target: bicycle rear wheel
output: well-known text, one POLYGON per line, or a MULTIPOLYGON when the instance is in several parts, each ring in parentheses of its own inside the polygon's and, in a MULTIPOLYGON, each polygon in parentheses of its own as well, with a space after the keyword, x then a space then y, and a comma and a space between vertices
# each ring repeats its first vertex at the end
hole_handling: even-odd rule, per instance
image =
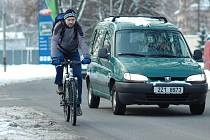
POLYGON ((71 109, 70 113, 70 117, 72 125, 76 126, 74 125, 76 125, 77 117, 77 92, 76 81, 74 80, 73 79, 70 83, 71 95, 70 93, 71 97, 71 101, 72 101, 70 105, 71 106, 70 109, 71 107, 70 111, 71 109))

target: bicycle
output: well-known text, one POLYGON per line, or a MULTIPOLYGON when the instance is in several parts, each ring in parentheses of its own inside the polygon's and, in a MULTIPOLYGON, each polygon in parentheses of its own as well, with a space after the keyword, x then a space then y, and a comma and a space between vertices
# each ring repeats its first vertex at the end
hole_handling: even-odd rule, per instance
POLYGON ((63 86, 64 84, 64 91, 62 95, 61 96, 61 102, 62 102, 61 106, 63 106, 64 116, 65 119, 68 123, 70 119, 73 126, 77 125, 76 124, 77 118, 77 100, 78 96, 77 81, 77 77, 74 77, 72 71, 72 65, 75 64, 81 64, 81 62, 79 61, 72 61, 68 59, 65 59, 65 61, 61 63, 65 70, 64 79, 63 86))

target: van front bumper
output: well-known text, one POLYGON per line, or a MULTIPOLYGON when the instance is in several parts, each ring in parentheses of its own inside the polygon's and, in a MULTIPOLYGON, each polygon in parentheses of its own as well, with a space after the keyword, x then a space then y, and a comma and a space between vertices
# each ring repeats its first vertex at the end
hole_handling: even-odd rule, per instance
POLYGON ((208 90, 208 84, 206 83, 187 84, 177 83, 172 83, 170 84, 166 83, 162 83, 155 85, 152 83, 136 83, 120 82, 116 82, 116 89, 118 93, 120 102, 127 105, 134 104, 176 104, 174 105, 183 104, 188 104, 186 105, 197 103, 204 103, 206 99, 206 95, 208 90), (183 87, 184 89, 182 94, 158 94, 154 93, 154 86, 159 86, 168 87, 166 86, 175 87, 183 87))

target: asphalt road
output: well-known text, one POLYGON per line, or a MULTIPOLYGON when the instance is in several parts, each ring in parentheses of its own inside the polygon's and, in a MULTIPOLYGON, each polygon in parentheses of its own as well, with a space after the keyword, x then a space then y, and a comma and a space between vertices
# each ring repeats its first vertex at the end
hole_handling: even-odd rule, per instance
POLYGON ((112 114, 111 105, 109 101, 102 99, 100 104, 99 109, 89 109, 87 105, 86 96, 87 91, 85 87, 85 82, 83 88, 83 116, 78 117, 77 126, 73 127, 71 124, 64 121, 62 109, 59 105, 59 96, 55 92, 55 88, 56 88, 53 84, 53 80, 42 80, 16 84, 0 87, 0 107, 5 106, 30 106, 40 110, 46 113, 51 117, 57 121, 62 122, 62 124, 72 129, 74 131, 68 132, 78 135, 83 136, 83 138, 91 140, 166 140, 210 140, 210 95, 207 96, 207 100, 205 113, 202 115, 191 115, 188 106, 180 105, 182 106, 170 106, 169 109, 161 109, 156 106, 128 106, 125 116, 117 116, 112 114))

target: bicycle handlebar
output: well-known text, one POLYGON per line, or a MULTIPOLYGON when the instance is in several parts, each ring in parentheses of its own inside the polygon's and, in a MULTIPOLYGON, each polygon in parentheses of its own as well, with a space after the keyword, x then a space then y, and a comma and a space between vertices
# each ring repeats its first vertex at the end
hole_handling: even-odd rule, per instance
POLYGON ((74 64, 81 64, 81 61, 77 61, 73 60, 73 61, 66 59, 68 60, 65 60, 64 62, 60 62, 62 63, 60 64, 64 66, 65 65, 71 64, 69 65, 74 64))

